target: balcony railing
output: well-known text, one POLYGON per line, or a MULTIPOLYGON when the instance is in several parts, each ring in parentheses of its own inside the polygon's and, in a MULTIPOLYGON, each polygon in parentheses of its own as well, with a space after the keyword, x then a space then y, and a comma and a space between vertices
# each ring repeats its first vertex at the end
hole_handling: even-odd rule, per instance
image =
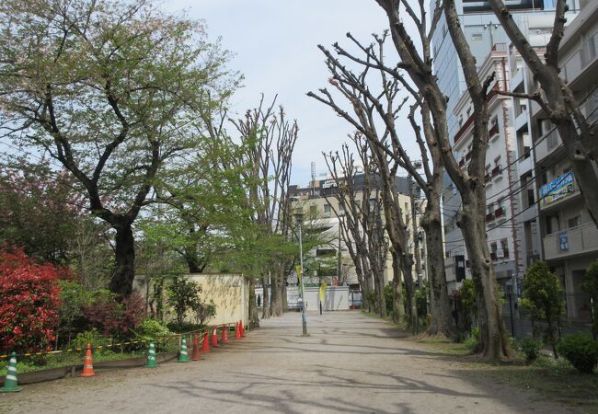
POLYGON ((598 230, 592 222, 587 222, 577 227, 553 233, 544 237, 543 242, 546 260, 556 259, 562 257, 598 251, 598 230))
POLYGON ((562 145, 562 141, 558 132, 556 129, 553 129, 539 139, 541 140, 537 145, 535 150, 536 152, 536 161, 539 163, 554 152, 558 148, 562 145))

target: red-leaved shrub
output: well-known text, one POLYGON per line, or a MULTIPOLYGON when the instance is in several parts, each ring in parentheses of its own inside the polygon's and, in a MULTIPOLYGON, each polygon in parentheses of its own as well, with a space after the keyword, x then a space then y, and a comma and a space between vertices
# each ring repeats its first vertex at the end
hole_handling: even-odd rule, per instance
POLYGON ((99 298, 92 304, 83 308, 83 313, 86 319, 90 322, 91 326, 107 336, 126 337, 130 335, 130 330, 135 328, 142 322, 145 317, 145 300, 138 293, 133 293, 119 304, 113 297, 105 296, 99 298))
POLYGON ((52 264, 38 264, 34 262, 20 249, 11 250, 5 247, 0 247, 0 349, 5 352, 14 350, 20 352, 34 352, 48 349, 51 343, 55 338, 55 331, 59 322, 59 315, 58 310, 60 305, 58 279, 67 271, 52 264))

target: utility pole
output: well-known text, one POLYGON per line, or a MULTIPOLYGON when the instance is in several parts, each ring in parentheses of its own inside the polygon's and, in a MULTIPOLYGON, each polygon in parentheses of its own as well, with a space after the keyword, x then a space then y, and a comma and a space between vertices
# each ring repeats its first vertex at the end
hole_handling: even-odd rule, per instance
POLYGON ((308 336, 306 315, 305 310, 306 305, 304 293, 304 265, 303 260, 302 237, 302 222, 303 212, 298 209, 295 214, 298 225, 299 246, 300 250, 300 278, 299 276, 300 284, 300 290, 302 302, 302 336, 308 336))

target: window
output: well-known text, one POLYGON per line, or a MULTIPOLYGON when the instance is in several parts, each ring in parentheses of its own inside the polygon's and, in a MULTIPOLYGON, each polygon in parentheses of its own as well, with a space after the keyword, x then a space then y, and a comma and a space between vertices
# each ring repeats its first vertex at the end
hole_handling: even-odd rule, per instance
POLYGON ((573 228, 579 226, 581 221, 581 217, 578 215, 568 220, 568 226, 569 228, 573 228))
POLYGON ((490 255, 492 260, 496 260, 498 247, 496 242, 492 242, 490 245, 490 255))
POLYGON ((313 218, 317 216, 317 206, 313 205, 311 205, 309 209, 310 218, 311 217, 313 218))
POLYGON ((502 253, 503 258, 508 258, 509 256, 509 252, 508 239, 503 239, 500 241, 502 253))

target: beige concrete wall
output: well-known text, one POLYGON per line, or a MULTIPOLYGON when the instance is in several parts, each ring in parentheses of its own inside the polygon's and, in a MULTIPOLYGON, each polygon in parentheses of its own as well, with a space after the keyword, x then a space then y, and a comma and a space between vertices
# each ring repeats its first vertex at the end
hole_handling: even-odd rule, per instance
MULTIPOLYGON (((242 320, 245 326, 248 322, 248 317, 249 295, 248 282, 244 276, 235 274, 195 274, 183 276, 195 282, 201 287, 202 291, 200 295, 202 302, 208 303, 213 302, 216 307, 216 315, 206 322, 210 325, 218 325, 226 323, 230 324, 242 320)), ((133 288, 145 297, 147 296, 147 292, 151 292, 151 285, 148 290, 148 282, 144 276, 136 276, 133 288)), ((165 313, 165 318, 170 320, 174 317, 173 312, 169 311, 165 313)), ((187 319, 191 321, 191 314, 187 319)), ((167 301, 165 295, 165 305, 167 301)))

